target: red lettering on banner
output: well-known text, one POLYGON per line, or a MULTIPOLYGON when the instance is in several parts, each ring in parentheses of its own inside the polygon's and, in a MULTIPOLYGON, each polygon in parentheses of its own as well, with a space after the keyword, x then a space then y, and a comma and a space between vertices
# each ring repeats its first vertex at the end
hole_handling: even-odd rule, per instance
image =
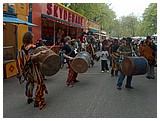
POLYGON ((47 7, 48 11, 47 9, 47 14, 50 15, 52 14, 52 3, 47 3, 47 7))
POLYGON ((71 22, 71 12, 68 12, 68 21, 71 22))
POLYGON ((57 14, 58 10, 58 6, 54 5, 54 16, 57 17, 58 17, 58 12, 57 14))
POLYGON ((72 12, 64 8, 52 3, 47 3, 47 14, 49 15, 53 15, 51 16, 56 17, 62 20, 65 20, 69 22, 76 23, 82 25, 83 25, 83 17, 80 16, 75 13, 72 12))
POLYGON ((60 17, 62 20, 63 8, 60 8, 59 6, 60 17))
POLYGON ((64 20, 67 20, 67 11, 65 9, 63 14, 64 16, 64 20))
POLYGON ((75 22, 75 14, 72 14, 72 22, 76 23, 75 22))

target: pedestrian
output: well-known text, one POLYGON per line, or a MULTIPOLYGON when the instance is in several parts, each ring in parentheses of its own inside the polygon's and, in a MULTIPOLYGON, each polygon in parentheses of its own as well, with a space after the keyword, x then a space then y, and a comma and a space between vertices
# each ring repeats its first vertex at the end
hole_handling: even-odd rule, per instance
POLYGON ((23 40, 22 38, 23 44, 18 54, 17 63, 18 74, 17 76, 19 79, 20 83, 22 83, 25 81, 27 81, 26 85, 26 89, 25 93, 28 98, 27 101, 28 105, 29 104, 34 101, 34 107, 38 107, 41 109, 43 109, 46 104, 45 105, 44 95, 44 91, 47 95, 48 93, 48 92, 44 83, 42 75, 40 68, 40 66, 36 60, 35 60, 40 54, 44 54, 48 52, 47 51, 39 52, 35 54, 34 53, 34 49, 36 48, 34 44, 33 45, 34 36, 31 32, 27 31, 23 36, 23 40), (37 84, 37 89, 36 87, 35 95, 33 95, 33 92, 35 83, 37 84), (34 98, 32 97, 35 96, 34 98))
POLYGON ((108 64, 107 59, 107 58, 109 55, 107 49, 107 45, 103 44, 102 45, 101 57, 100 55, 101 59, 101 70, 103 74, 104 71, 109 72, 108 64))
POLYGON ((114 39, 113 44, 111 46, 112 62, 111 66, 112 65, 111 73, 111 77, 115 76, 113 75, 118 76, 119 67, 120 61, 119 63, 120 59, 120 55, 117 51, 118 47, 119 49, 118 39, 114 39))
POLYGON ((146 40, 142 48, 142 53, 144 54, 142 54, 148 61, 149 67, 146 78, 151 79, 155 79, 154 68, 154 67, 156 63, 156 51, 154 43, 151 41, 151 37, 149 35, 148 37, 147 35, 146 40))
POLYGON ((68 77, 66 83, 68 87, 73 87, 73 84, 77 82, 80 82, 76 79, 78 75, 79 74, 75 72, 72 68, 71 63, 73 59, 76 55, 74 50, 75 49, 71 47, 75 46, 73 44, 74 38, 72 41, 72 46, 70 45, 71 43, 71 38, 68 36, 67 36, 63 39, 65 39, 65 43, 62 48, 62 50, 64 53, 63 54, 64 58, 68 61, 69 70, 68 73, 68 77))
MULTIPOLYGON (((132 56, 132 52, 133 52, 131 44, 132 39, 130 37, 126 37, 128 38, 124 39, 124 44, 123 44, 118 48, 117 52, 121 53, 122 54, 124 58, 128 56, 132 56)), ((120 67, 120 73, 117 83, 117 89, 120 90, 121 90, 121 88, 123 81, 125 78, 125 76, 122 71, 120 67)), ((131 89, 133 89, 132 85, 131 87, 132 75, 128 76, 127 77, 126 83, 125 87, 131 89)))
POLYGON ((99 55, 98 57, 94 50, 94 48, 90 41, 90 40, 89 38, 87 42, 89 43, 87 44, 86 45, 86 50, 90 55, 91 59, 91 63, 90 63, 93 67, 94 63, 94 59, 95 60, 98 62, 100 58, 99 55))

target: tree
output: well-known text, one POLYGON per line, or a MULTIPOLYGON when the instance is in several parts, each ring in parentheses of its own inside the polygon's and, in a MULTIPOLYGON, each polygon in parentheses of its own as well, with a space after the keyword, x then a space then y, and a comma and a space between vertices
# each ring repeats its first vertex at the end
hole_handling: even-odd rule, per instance
POLYGON ((152 3, 147 7, 149 8, 146 8, 143 14, 142 26, 142 30, 141 28, 142 31, 142 34, 145 35, 151 35, 155 33, 157 33, 157 3, 152 3))
MULTIPOLYGON (((115 12, 110 9, 108 4, 102 3, 70 3, 70 5, 68 7, 73 10, 79 13, 84 16, 89 20, 95 21, 96 22, 100 25, 101 29, 108 31, 110 29, 108 28, 112 26, 112 23, 116 16, 115 17, 115 12)), ((63 4, 66 5, 68 4, 63 4)))

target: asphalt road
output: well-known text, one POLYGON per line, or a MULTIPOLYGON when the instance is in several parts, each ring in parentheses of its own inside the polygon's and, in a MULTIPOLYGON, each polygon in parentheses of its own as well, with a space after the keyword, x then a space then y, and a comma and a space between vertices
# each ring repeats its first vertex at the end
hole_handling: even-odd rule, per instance
MULTIPOLYGON (((3 117, 6 118, 157 118, 157 78, 153 80, 154 79, 148 79, 144 77, 147 75, 134 76, 132 80, 132 86, 135 88, 132 90, 125 88, 125 78, 123 85, 122 90, 116 90, 117 77, 111 77, 109 73, 101 73, 100 68, 100 62, 98 62, 93 67, 89 68, 87 72, 83 74, 78 74, 78 79, 80 82, 75 84, 72 88, 67 87, 65 83, 67 76, 67 70, 65 67, 58 72, 58 73, 53 76, 47 78, 45 82, 49 92, 49 94, 45 95, 46 105, 45 109, 41 110, 33 107, 33 103, 27 105, 25 94, 24 95, 25 84, 19 84, 17 78, 15 77, 3 80, 3 117)), ((157 71, 155 67, 155 69, 155 74, 157 71)))

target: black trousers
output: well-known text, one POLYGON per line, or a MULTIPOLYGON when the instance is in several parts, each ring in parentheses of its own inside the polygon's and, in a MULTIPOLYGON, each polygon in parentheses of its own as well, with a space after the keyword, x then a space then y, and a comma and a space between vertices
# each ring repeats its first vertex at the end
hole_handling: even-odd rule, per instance
POLYGON ((102 71, 109 70, 107 60, 101 60, 101 69, 102 71))

